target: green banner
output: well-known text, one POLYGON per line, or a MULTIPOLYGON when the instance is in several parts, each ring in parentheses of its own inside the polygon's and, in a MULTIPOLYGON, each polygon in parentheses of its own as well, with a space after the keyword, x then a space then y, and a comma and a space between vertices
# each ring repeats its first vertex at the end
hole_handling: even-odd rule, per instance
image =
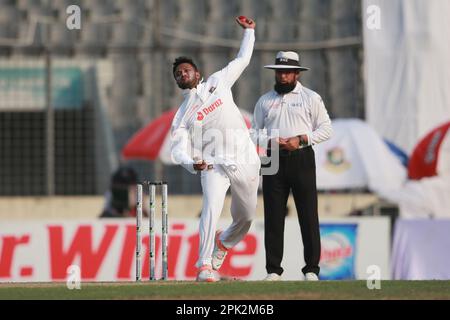
MULTIPOLYGON (((0 66, 0 109, 40 109, 45 108, 46 94, 46 75, 45 68, 41 67, 10 67, 0 66)), ((77 67, 52 67, 52 78, 52 106, 56 109, 66 109, 81 108, 84 99, 83 86, 83 73, 81 69, 77 67)))

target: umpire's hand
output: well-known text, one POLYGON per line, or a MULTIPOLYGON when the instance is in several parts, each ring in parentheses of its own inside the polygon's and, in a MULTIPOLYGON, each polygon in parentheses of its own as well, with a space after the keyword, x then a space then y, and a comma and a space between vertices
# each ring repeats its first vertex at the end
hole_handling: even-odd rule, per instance
POLYGON ((255 29, 256 25, 255 21, 249 18, 242 16, 238 17, 235 18, 237 19, 235 19, 238 24, 245 29, 247 28, 251 29, 255 29))
POLYGON ((299 148, 300 142, 300 141, 299 137, 291 137, 285 140, 287 141, 282 145, 282 149, 288 150, 289 151, 293 151, 299 148))
POLYGON ((281 140, 281 137, 280 140, 280 148, 283 149, 290 151, 293 151, 300 148, 300 146, 304 146, 308 145, 308 139, 307 135, 302 135, 293 137, 281 140))

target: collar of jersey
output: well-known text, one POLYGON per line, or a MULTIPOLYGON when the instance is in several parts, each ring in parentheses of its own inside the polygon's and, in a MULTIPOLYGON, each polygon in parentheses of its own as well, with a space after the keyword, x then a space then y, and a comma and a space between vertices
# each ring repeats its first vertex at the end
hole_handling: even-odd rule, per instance
POLYGON ((203 78, 202 78, 198 84, 197 87, 190 89, 183 89, 182 92, 183 97, 184 97, 188 96, 192 94, 196 94, 198 90, 199 91, 200 91, 204 85, 203 78))
POLYGON ((301 83, 297 81, 296 88, 295 86, 294 90, 291 91, 291 93, 293 93, 297 94, 301 91, 302 87, 301 83))

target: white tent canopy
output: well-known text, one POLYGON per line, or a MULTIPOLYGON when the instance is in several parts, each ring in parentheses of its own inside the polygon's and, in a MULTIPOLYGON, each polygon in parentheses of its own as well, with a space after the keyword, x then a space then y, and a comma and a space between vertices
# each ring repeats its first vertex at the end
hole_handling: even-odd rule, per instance
POLYGON ((389 190, 399 189, 406 179, 406 171, 401 162, 390 150, 379 134, 364 121, 357 119, 336 119, 332 121, 333 129, 333 134, 332 138, 314 147, 316 155, 317 179, 317 186, 319 190, 328 190, 332 189, 336 190, 360 188, 366 188, 375 193, 383 193, 389 190))
POLYGON ((401 218, 410 218, 414 219, 419 218, 450 218, 450 176, 433 176, 435 177, 424 178, 420 180, 408 180, 402 188, 382 195, 386 199, 395 203, 399 206, 399 210, 401 218))
POLYGON ((364 0, 362 5, 365 72, 366 102, 366 119, 383 137, 393 142, 409 154, 420 137, 447 118, 450 113, 450 5, 450 1, 434 0, 364 0), (379 21, 379 25, 371 23, 379 21))

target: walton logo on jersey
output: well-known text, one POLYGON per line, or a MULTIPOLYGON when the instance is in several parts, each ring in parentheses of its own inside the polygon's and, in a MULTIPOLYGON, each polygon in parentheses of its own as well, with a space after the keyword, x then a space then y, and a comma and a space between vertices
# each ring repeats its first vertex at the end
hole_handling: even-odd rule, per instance
POLYGON ((221 99, 219 98, 213 103, 209 106, 207 107, 202 109, 201 111, 197 112, 197 120, 199 121, 203 120, 204 116, 216 110, 219 106, 223 105, 223 103, 221 99))

